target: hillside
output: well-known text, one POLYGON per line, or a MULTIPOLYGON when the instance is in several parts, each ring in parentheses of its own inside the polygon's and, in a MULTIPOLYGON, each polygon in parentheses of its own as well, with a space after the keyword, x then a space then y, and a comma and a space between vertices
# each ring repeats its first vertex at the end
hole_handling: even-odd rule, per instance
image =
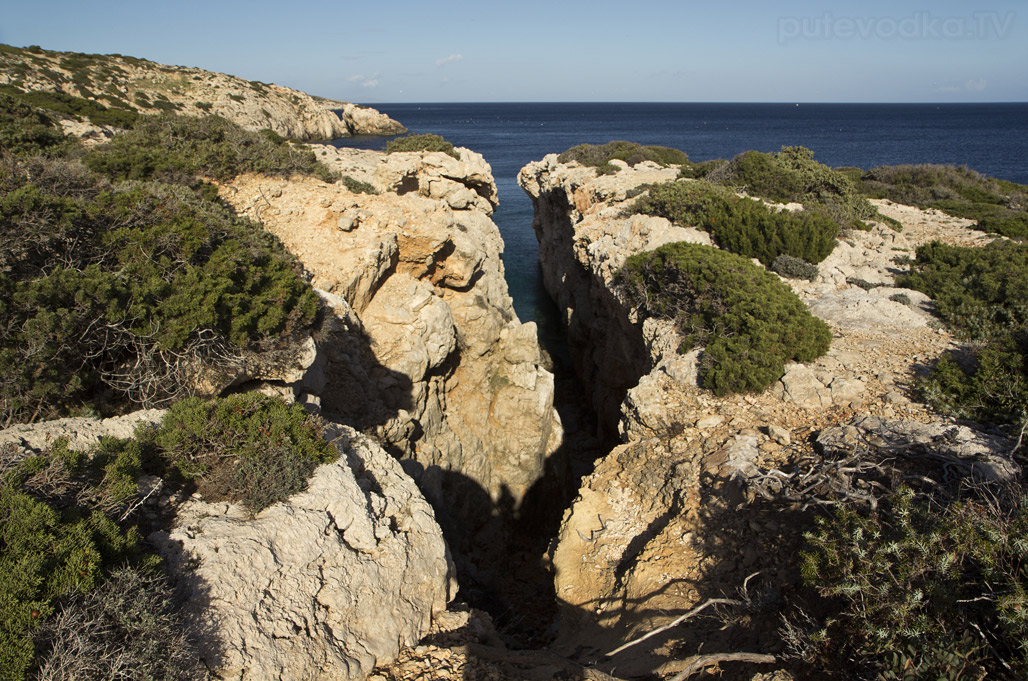
POLYGON ((318 98, 293 89, 192 67, 164 65, 144 59, 115 54, 103 55, 50 51, 35 46, 22 49, 0 44, 0 87, 9 92, 53 93, 66 102, 69 97, 80 98, 113 110, 141 114, 168 112, 191 116, 221 116, 249 130, 270 129, 285 137, 309 140, 338 138, 358 134, 399 134, 406 131, 401 124, 373 109, 349 103, 318 98))

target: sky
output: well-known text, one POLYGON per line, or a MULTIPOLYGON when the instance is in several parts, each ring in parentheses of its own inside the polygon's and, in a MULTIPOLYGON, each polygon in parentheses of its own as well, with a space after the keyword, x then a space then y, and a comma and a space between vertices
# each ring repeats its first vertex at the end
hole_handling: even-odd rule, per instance
POLYGON ((636 0, 461 2, 455 0, 362 2, 293 0, 222 0, 159 2, 144 0, 8 0, 0 18, 0 42, 21 47, 35 45, 52 50, 131 55, 163 63, 192 66, 291 87, 327 97, 371 104, 385 102, 581 101, 764 102, 969 102, 1028 101, 1028 0, 910 2, 869 0, 863 2, 636 0))

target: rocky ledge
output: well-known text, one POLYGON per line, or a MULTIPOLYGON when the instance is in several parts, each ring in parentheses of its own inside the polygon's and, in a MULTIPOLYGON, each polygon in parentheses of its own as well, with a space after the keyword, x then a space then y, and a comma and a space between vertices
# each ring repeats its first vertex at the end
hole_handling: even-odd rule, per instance
MULTIPOLYGON (((952 461, 986 477, 1009 477, 1011 441, 943 419, 915 400, 911 387, 914 376, 955 341, 929 314, 931 301, 920 293, 894 288, 893 278, 918 245, 936 239, 964 245, 985 243, 995 237, 971 230, 969 221, 880 201, 879 211, 903 223, 902 233, 876 223, 870 231, 844 234, 814 281, 785 280, 815 315, 829 323, 834 336, 829 353, 809 365, 789 364, 783 378, 763 393, 717 397, 696 387, 698 351, 679 356, 677 334, 670 323, 638 316, 612 282, 628 256, 674 241, 711 243, 708 234, 624 210, 647 184, 675 179, 678 172, 646 161, 604 176, 576 163, 562 164, 551 155, 522 169, 518 181, 533 200, 545 284, 565 314, 573 356, 606 425, 622 441, 583 482, 579 495, 565 516, 552 556, 562 621, 556 649, 586 661, 604 660, 604 654, 714 597, 738 598, 756 572, 764 589, 781 594, 795 587, 794 554, 802 543, 787 516, 751 505, 782 468, 818 461, 847 450, 894 452, 945 441, 952 461)), ((606 660, 623 676, 676 673, 682 666, 668 660, 693 654, 745 650, 779 653, 776 621, 735 629, 709 617, 606 660)))

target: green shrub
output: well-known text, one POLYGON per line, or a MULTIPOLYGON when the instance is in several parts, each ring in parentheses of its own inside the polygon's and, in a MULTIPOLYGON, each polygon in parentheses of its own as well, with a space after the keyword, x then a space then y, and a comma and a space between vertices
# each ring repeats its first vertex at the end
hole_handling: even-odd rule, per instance
POLYGON ((703 245, 676 243, 630 257, 617 277, 619 284, 625 290, 628 300, 647 315, 674 320, 683 339, 679 351, 683 353, 696 346, 704 346, 700 370, 701 386, 719 395, 734 392, 755 392, 763 390, 784 374, 784 363, 790 361, 810 361, 826 352, 832 336, 826 324, 811 315, 787 285, 746 258, 703 245))
POLYGON ((246 172, 274 175, 307 174, 331 182, 334 178, 330 171, 318 161, 312 151, 280 143, 261 134, 250 132, 219 116, 192 117, 162 115, 144 117, 132 130, 116 136, 105 145, 97 148, 83 159, 87 166, 116 180, 156 180, 194 185, 200 177, 226 180, 246 172))
POLYGON ((616 167, 609 162, 616 159, 624 161, 631 166, 643 161, 651 161, 663 166, 676 165, 688 166, 689 160, 686 153, 676 149, 659 146, 644 146, 637 143, 625 141, 612 141, 602 145, 581 144, 562 153, 558 158, 561 163, 577 162, 583 165, 597 168, 602 175, 616 171, 616 167))
POLYGON ((914 270, 897 278, 898 286, 922 291, 934 299, 937 312, 958 335, 971 343, 973 362, 962 366, 952 357, 943 357, 920 388, 933 405, 949 413, 974 419, 1019 424, 1028 418, 1028 303, 1028 245, 1008 242, 994 242, 982 248, 964 248, 934 242, 918 248, 914 270))
POLYGON ((783 147, 780 152, 773 154, 751 151, 744 152, 724 165, 711 166, 704 176, 711 181, 731 187, 740 187, 751 195, 778 202, 800 202, 809 210, 821 213, 833 220, 842 229, 868 229, 867 220, 882 219, 872 205, 862 196, 849 176, 814 160, 812 151, 803 147, 783 147))
POLYGON ((819 273, 817 266, 802 259, 787 254, 783 254, 776 257, 772 263, 770 269, 778 274, 788 278, 801 279, 812 281, 816 279, 819 273))
POLYGON ((344 175, 341 179, 342 183, 349 191, 353 193, 378 194, 378 192, 372 184, 358 180, 348 175, 344 175))
POLYGON ((758 259, 768 267, 779 255, 786 254, 814 263, 824 260, 834 248, 837 228, 834 222, 820 214, 807 211, 790 211, 774 212, 759 201, 739 197, 727 189, 702 181, 679 180, 654 186, 635 208, 637 212, 665 217, 678 224, 695 226, 710 232, 721 247, 734 253, 758 259))
POLYGON ((50 156, 61 155, 74 146, 74 142, 65 136, 59 125, 46 114, 33 108, 23 100, 0 89, 0 155, 7 154, 19 156, 46 155, 50 156))
POLYGON ((74 481, 59 453, 50 453, 12 463, 10 452, 3 452, 5 472, 0 480, 0 679, 22 680, 33 665, 35 653, 31 634, 54 613, 61 598, 89 592, 102 580, 104 568, 138 553, 139 537, 133 530, 123 531, 101 511, 79 503, 79 495, 106 484, 105 480, 74 481))
POLYGON ((174 603, 174 595, 168 580, 156 569, 137 566, 125 566, 117 569, 98 587, 84 594, 76 594, 65 602, 57 614, 42 625, 35 635, 36 647, 40 649, 38 679, 147 679, 153 681, 191 681, 206 677, 195 644, 187 635, 184 622, 174 603))
POLYGON ((411 134, 388 141, 386 153, 413 152, 425 151, 430 152, 443 152, 459 160, 460 156, 452 144, 436 134, 411 134))
POLYGON ((1023 567, 1028 559, 1028 503, 1022 495, 1008 503, 976 498, 942 508, 902 488, 868 516, 843 506, 832 518, 820 519, 816 530, 807 534, 808 549, 802 554, 802 572, 805 582, 836 603, 826 633, 836 659, 853 659, 885 679, 912 678, 979 679, 989 672, 1007 679, 1006 662, 1018 679, 1028 670, 1028 581, 1023 567))
POLYGON ((1028 238, 1028 187, 1010 182, 986 177, 964 166, 956 166, 921 164, 877 167, 859 176, 860 189, 871 198, 885 198, 900 203, 925 208, 936 208, 952 215, 978 221, 978 229, 1014 238, 1028 238))
POLYGON ((335 460, 337 453, 334 447, 323 439, 319 421, 298 405, 287 405, 280 400, 255 393, 246 393, 214 401, 191 398, 175 404, 165 416, 160 427, 152 434, 152 440, 159 453, 187 480, 194 481, 205 500, 241 502, 254 513, 301 491, 317 464, 335 460))
POLYGON ((98 102, 58 92, 34 91, 22 91, 9 86, 0 86, 1 90, 30 106, 79 119, 84 118, 97 125, 106 125, 119 128, 131 128, 140 117, 136 112, 125 107, 106 107, 98 102))
POLYGON ((194 360, 216 367, 239 351, 279 337, 290 337, 313 322, 318 306, 317 296, 300 277, 300 268, 275 237, 221 205, 183 187, 150 183, 129 183, 113 186, 74 163, 58 162, 0 164, 0 236, 7 246, 0 256, 0 314, 6 323, 0 331, 0 416, 4 423, 67 414, 87 404, 105 411, 126 399, 157 405, 189 388, 194 360))
POLYGON ((196 101, 198 102, 194 102, 194 106, 204 112, 208 113, 213 109, 213 104, 210 102, 196 101))

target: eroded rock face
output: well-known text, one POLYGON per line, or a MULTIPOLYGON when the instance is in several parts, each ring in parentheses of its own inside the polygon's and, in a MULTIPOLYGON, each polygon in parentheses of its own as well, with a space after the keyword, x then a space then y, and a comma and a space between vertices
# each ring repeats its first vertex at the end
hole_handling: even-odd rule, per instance
POLYGON ((446 546, 430 506, 393 458, 367 438, 346 427, 336 427, 333 442, 342 454, 337 462, 318 467, 305 491, 252 517, 241 507, 192 499, 178 510, 176 524, 169 532, 159 532, 149 537, 166 559, 169 571, 178 578, 189 623, 204 634, 199 638, 202 660, 220 679, 364 679, 374 666, 394 660, 401 648, 415 644, 428 630, 433 616, 442 612, 455 591, 446 546))
POLYGON ((709 242, 709 236, 696 230, 676 227, 665 219, 640 216, 620 217, 620 209, 628 191, 642 184, 674 180, 678 171, 645 162, 612 175, 598 176, 593 168, 560 164, 554 153, 522 169, 517 180, 532 199, 535 212, 533 223, 539 242, 544 284, 564 314, 572 357, 577 372, 592 392, 593 405, 604 423, 616 424, 623 396, 651 366, 642 334, 611 284, 614 276, 629 255, 675 241, 709 242))
POLYGON ((553 405, 553 377, 545 368, 533 325, 518 322, 503 278, 502 241, 489 216, 497 194, 489 168, 480 155, 460 148, 460 161, 442 153, 386 154, 318 146, 318 155, 332 167, 374 185, 381 194, 352 193, 341 183, 332 186, 309 178, 282 179, 243 175, 222 189, 222 195, 240 211, 261 220, 311 272, 313 284, 334 299, 334 329, 346 328, 357 341, 327 340, 333 332, 323 332, 319 345, 330 357, 315 373, 324 379, 317 391, 322 408, 376 434, 396 454, 415 461, 422 471, 436 467, 446 472, 442 504, 457 486, 478 487, 495 503, 504 496, 517 506, 531 486, 542 477, 546 459, 561 444, 562 430, 553 405), (339 341, 350 350, 334 348, 339 341))
MULTIPOLYGON (((930 323, 931 301, 922 294, 894 287, 894 278, 918 244, 941 238, 964 244, 987 242, 987 237, 948 217, 889 204, 881 208, 904 224, 902 234, 877 224, 871 231, 851 234, 821 266, 816 281, 786 280, 811 311, 829 323, 834 337, 829 352, 811 364, 789 364, 782 379, 761 394, 716 397, 697 388, 697 370, 703 350, 678 355, 678 335, 668 320, 635 319, 610 282, 629 255, 675 240, 704 241, 706 235, 655 218, 625 217, 626 198, 638 184, 673 179, 676 173, 641 164, 599 178, 593 169, 559 163, 553 155, 524 167, 518 179, 535 204, 535 223, 547 287, 566 315, 573 352, 579 353, 579 368, 609 429, 615 425, 622 443, 597 464, 565 516, 552 553, 561 620, 557 649, 566 652, 589 650, 594 659, 713 597, 733 597, 754 571, 776 591, 792 589, 794 555, 803 545, 780 506, 769 510, 750 505, 755 482, 777 467, 878 441, 885 447, 933 447, 964 462, 975 475, 992 480, 1010 475, 1003 453, 1012 443, 945 421, 917 401, 913 377, 955 343, 949 334, 930 323)), ((718 625, 697 621, 670 634, 669 642, 634 648, 613 658, 620 676, 653 673, 663 659, 693 651, 763 650, 782 643, 774 636, 777 621, 728 634, 718 625)))

